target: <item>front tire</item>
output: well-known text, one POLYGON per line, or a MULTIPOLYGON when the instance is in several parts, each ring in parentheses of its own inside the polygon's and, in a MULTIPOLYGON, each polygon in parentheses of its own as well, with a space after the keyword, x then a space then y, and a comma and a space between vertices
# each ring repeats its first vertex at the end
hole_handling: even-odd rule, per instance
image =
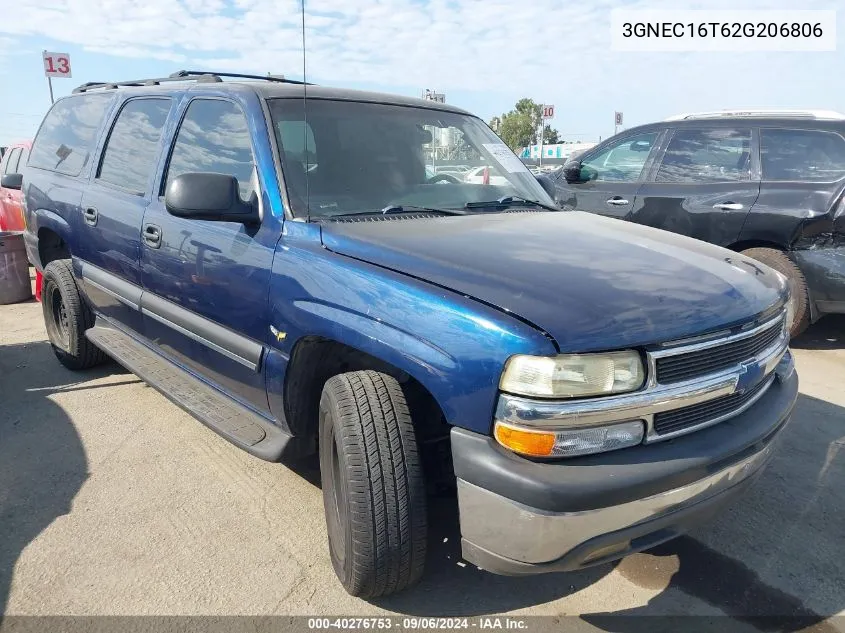
POLYGON ((765 264, 786 276, 790 287, 791 298, 790 302, 793 318, 790 334, 791 338, 795 338, 807 329, 810 323, 810 314, 809 295, 804 275, 795 263, 784 252, 770 248, 749 248, 741 253, 765 264))
POLYGON ((335 572, 348 593, 363 598, 374 598, 398 592, 415 583, 423 573, 427 531, 425 485, 412 422, 401 386, 393 377, 373 371, 357 371, 333 376, 324 386, 319 407, 319 447, 323 494, 331 559, 335 572))
POLYGON ((73 370, 82 370, 101 364, 105 359, 105 354, 85 337, 85 331, 94 325, 94 317, 90 309, 81 297, 73 275, 71 260, 61 259, 50 262, 44 269, 42 283, 42 308, 47 334, 56 357, 66 367, 73 370))

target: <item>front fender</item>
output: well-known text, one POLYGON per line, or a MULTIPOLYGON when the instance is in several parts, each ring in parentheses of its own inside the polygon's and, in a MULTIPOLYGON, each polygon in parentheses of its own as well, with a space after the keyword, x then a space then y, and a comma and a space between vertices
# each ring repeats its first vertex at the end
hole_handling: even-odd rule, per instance
POLYGON ((556 349, 552 342, 536 329, 502 312, 473 300, 404 275, 318 248, 281 248, 276 254, 271 285, 271 324, 279 334, 270 345, 283 356, 276 370, 280 375, 270 377, 272 384, 283 385, 288 360, 296 343, 306 337, 316 336, 342 343, 379 359, 410 375, 425 387, 438 403, 447 421, 451 424, 482 433, 490 433, 500 375, 505 361, 513 354, 554 354, 556 349))

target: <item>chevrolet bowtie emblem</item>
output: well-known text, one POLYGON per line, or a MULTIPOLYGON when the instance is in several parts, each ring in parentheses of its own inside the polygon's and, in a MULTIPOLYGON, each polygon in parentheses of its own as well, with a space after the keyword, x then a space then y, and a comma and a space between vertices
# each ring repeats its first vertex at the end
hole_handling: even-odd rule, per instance
POLYGON ((752 389, 758 385, 764 379, 764 366, 760 363, 755 361, 753 362, 743 363, 738 377, 735 392, 738 393, 743 393, 752 389))

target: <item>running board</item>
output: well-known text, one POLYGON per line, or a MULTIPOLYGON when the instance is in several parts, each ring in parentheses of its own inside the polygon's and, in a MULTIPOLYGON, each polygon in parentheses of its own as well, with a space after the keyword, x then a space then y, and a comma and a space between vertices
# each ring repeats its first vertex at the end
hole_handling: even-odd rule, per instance
POLYGON ((279 461, 286 449, 291 450, 293 437, 260 415, 233 400, 160 355, 145 345, 98 316, 95 326, 86 331, 86 337, 120 364, 220 435, 234 444, 255 456, 267 461, 279 461))

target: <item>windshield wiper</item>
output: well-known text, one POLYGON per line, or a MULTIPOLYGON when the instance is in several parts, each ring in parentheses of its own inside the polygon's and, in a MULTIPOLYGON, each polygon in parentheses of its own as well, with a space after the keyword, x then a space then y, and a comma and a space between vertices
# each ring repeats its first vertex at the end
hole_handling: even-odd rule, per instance
POLYGON ((551 211, 559 211, 562 209, 542 203, 538 201, 524 198, 517 196, 506 196, 497 200, 487 201, 469 202, 464 205, 466 209, 487 208, 506 208, 516 206, 528 206, 539 207, 551 211))
POLYGON ((463 211, 455 209, 447 209, 424 207, 408 205, 390 205, 380 210, 364 211, 345 213, 328 216, 329 218, 373 215, 386 215, 410 213, 434 213, 444 215, 467 215, 463 211))
POLYGON ((437 213, 445 215, 464 215, 466 214, 458 210, 415 206, 411 205, 392 205, 384 208, 379 212, 383 215, 407 213, 422 212, 426 212, 437 213))

